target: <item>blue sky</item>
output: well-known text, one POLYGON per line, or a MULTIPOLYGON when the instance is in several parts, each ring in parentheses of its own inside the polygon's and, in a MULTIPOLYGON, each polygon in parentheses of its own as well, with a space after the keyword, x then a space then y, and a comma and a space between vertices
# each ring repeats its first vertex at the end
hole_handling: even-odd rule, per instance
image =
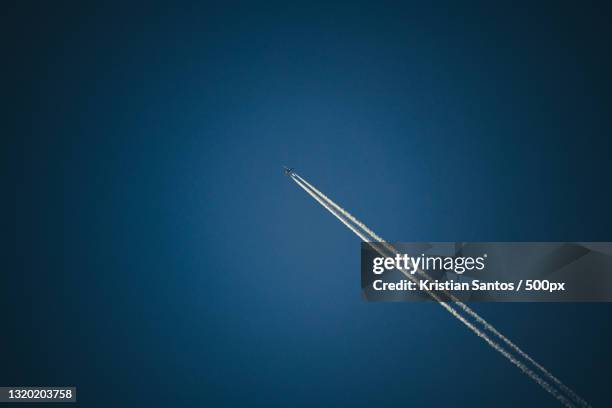
MULTIPOLYGON (((424 406, 557 406, 551 398, 435 304, 366 304, 359 295, 359 240, 284 176, 280 165, 287 164, 390 241, 610 241, 610 61, 608 11, 566 6, 439 5, 310 2, 302 4, 184 4, 172 8, 155 3, 146 7, 98 5, 16 6, 10 57, 18 66, 10 149, 16 189, 16 256, 5 275, 12 290, 4 296, 11 315, 7 348, 12 352, 2 383, 76 384, 82 406, 136 405, 157 406, 396 406, 400 404, 424 406), (100 396, 101 387, 112 387, 117 393, 100 396)), ((594 405, 609 405, 604 375, 612 361, 609 304, 478 304, 475 308, 594 405)))

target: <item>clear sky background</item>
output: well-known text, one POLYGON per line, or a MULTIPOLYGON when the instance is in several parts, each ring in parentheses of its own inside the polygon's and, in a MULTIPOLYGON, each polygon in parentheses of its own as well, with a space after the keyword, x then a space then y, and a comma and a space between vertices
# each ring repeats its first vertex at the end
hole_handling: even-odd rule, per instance
MULTIPOLYGON (((3 274, 2 385, 77 385, 81 406, 293 406, 395 407, 400 406, 558 406, 557 402, 436 304, 367 304, 360 297, 358 239, 282 174, 281 164, 288 165, 387 239, 402 241, 612 241, 610 180, 612 67, 610 10, 602 6, 487 4, 312 3, 210 3, 94 5, 20 2, 7 8, 4 60, 8 61, 6 166, 16 198, 14 239, 3 274)), ((475 309, 595 406, 610 406, 611 304, 476 304, 475 309)))

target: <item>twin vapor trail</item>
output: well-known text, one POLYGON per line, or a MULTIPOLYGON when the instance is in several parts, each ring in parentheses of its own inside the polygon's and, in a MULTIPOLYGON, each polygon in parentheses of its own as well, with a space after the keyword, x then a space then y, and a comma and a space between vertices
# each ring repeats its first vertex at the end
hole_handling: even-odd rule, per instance
MULTIPOLYGON (((443 301, 436 293, 427 290, 427 294, 455 318, 465 325, 471 331, 518 368, 527 376, 555 398, 563 405, 567 407, 591 407, 588 403, 525 352, 467 305, 450 293, 444 293, 452 302, 443 301)), ((360 238, 363 242, 373 242, 381 244, 372 246, 381 256, 392 256, 398 253, 397 250, 347 211, 338 205, 291 169, 285 167, 285 173, 300 187, 360 238)), ((399 270, 409 279, 416 282, 416 277, 404 270, 399 270)), ((429 278, 426 272, 419 269, 417 273, 425 278, 429 278)))

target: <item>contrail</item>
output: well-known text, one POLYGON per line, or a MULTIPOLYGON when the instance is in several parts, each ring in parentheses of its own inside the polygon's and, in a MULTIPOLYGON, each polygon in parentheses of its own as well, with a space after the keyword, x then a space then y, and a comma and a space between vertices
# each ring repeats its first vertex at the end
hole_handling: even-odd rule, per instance
MULTIPOLYGON (((376 241, 380 243, 393 254, 398 254, 397 250, 390 245, 347 211, 342 208, 293 171, 290 175, 293 181, 297 184, 316 200, 320 204, 365 242, 376 241), (359 231, 354 227, 356 225, 364 231, 359 231), (373 240, 369 239, 364 235, 369 235, 373 240)), ((468 321, 446 302, 442 301, 437 294, 430 291, 426 291, 430 296, 483 340, 506 358, 545 390, 567 407, 574 407, 575 405, 539 375, 532 370, 483 332, 468 321)), ((456 305, 472 317, 486 329, 526 360, 532 364, 576 402, 585 407, 590 407, 587 403, 569 388, 498 331, 483 318, 453 295, 446 292, 456 305)), ((399 269, 403 274, 416 283, 416 278, 405 270, 399 269)), ((378 247, 372 246, 380 255, 385 256, 378 247)), ((424 271, 418 270, 423 276, 430 278, 424 271)))
MULTIPOLYGON (((451 293, 445 291, 446 295, 465 312, 472 317, 488 331, 505 343, 509 347, 539 370, 551 381, 572 398, 572 399, 583 407, 591 407, 587 402, 535 360, 505 336, 467 305, 451 293)), ((373 231, 355 217, 301 177, 297 173, 293 173, 292 177, 300 181, 314 192, 341 214, 364 230, 368 234, 394 254, 398 253, 396 249, 391 246, 373 231)), ((427 279, 431 279, 430 276, 417 267, 418 272, 427 279)))

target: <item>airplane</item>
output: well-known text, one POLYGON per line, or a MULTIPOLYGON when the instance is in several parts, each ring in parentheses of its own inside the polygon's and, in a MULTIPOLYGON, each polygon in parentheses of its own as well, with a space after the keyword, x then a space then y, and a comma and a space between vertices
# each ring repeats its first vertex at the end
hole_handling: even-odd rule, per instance
POLYGON ((288 176, 289 176, 293 175, 294 169, 295 168, 289 168, 283 165, 284 170, 284 174, 288 176))

